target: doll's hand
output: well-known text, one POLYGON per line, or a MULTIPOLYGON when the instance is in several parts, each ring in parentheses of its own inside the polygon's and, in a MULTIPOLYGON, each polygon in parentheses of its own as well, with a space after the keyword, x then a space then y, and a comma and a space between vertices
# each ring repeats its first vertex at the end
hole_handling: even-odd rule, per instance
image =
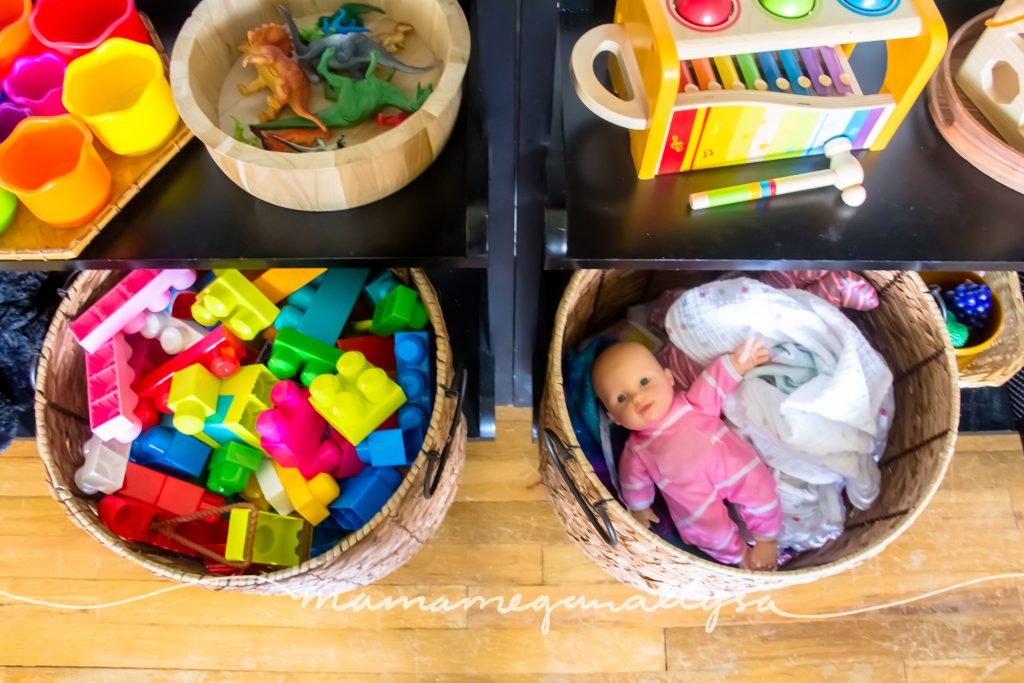
POLYGON ((653 523, 658 523, 660 520, 650 507, 639 510, 632 510, 631 514, 639 523, 645 527, 649 527, 653 523))
POLYGON ((738 374, 744 375, 750 370, 769 361, 771 357, 770 351, 767 348, 759 339, 752 337, 739 344, 730 355, 730 359, 734 368, 738 374))
POLYGON ((777 568, 777 542, 774 540, 757 540, 754 546, 746 548, 743 559, 740 564, 741 568, 749 570, 762 571, 775 571, 777 568))

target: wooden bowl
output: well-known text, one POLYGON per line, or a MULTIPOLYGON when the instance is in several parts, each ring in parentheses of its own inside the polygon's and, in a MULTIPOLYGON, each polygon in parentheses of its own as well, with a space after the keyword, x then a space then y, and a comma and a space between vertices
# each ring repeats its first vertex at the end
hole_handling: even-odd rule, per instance
MULTIPOLYGON (((383 0, 371 3, 384 9, 388 18, 413 25, 412 39, 439 64, 431 77, 418 79, 435 83, 433 92, 421 108, 395 128, 378 127, 372 122, 362 124, 353 137, 357 143, 330 152, 284 153, 263 150, 235 140, 220 108, 224 86, 235 88, 228 80, 242 56, 238 49, 250 29, 269 22, 280 23, 275 0, 203 0, 186 22, 176 41, 171 60, 170 78, 175 101, 184 122, 203 143, 218 166, 232 181, 252 195, 276 205, 299 210, 324 211, 350 208, 370 203, 394 193, 416 178, 440 153, 450 136, 459 108, 470 43, 467 20, 456 0, 383 0)), ((332 13, 340 6, 339 0, 283 0, 297 19, 332 13)), ((396 74, 395 82, 400 84, 416 82, 418 74, 396 74)), ((269 90, 250 97, 260 107, 269 90)), ((400 51, 395 56, 409 63, 418 63, 400 51)), ((281 115, 292 115, 287 108, 281 115)), ((349 129, 342 129, 348 140, 349 129)))

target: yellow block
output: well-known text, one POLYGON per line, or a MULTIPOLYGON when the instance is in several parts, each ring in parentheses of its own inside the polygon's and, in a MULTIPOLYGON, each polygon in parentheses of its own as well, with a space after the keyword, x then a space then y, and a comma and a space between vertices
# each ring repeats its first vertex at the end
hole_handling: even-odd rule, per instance
POLYGON ((335 479, 328 474, 322 473, 308 480, 303 477, 297 468, 291 468, 281 467, 277 462, 273 462, 273 466, 284 489, 295 510, 312 525, 317 525, 329 516, 328 504, 335 500, 340 494, 340 489, 335 479))

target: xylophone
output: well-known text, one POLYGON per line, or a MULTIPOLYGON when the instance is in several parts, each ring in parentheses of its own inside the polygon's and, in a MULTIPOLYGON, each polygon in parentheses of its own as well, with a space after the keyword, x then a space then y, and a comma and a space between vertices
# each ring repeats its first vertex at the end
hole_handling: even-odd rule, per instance
POLYGON ((594 27, 575 43, 570 64, 577 94, 589 108, 604 119, 631 130, 631 148, 639 177, 781 158, 822 154, 826 142, 838 137, 848 137, 853 149, 884 149, 942 57, 946 44, 946 28, 932 0, 618 0, 614 23, 594 27), (886 41, 887 67, 881 93, 864 94, 848 60, 856 42, 886 41), (620 69, 610 68, 614 95, 603 86, 594 72, 595 58, 604 51, 615 57, 620 69))

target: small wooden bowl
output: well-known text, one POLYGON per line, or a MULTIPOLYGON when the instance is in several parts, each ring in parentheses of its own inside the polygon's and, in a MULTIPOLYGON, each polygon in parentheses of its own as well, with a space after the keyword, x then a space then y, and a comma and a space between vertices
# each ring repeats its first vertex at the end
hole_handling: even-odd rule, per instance
MULTIPOLYGON (((214 161, 231 180, 250 194, 276 205, 299 210, 324 211, 352 208, 386 197, 412 181, 436 159, 450 136, 460 105, 462 84, 469 54, 470 41, 467 20, 456 0, 382 0, 373 4, 384 9, 389 18, 413 25, 413 35, 424 42, 440 65, 440 75, 434 90, 421 108, 395 128, 381 128, 371 139, 334 151, 303 153, 269 152, 238 141, 219 125, 221 92, 229 73, 241 56, 237 46, 245 41, 248 30, 265 23, 282 21, 276 10, 277 2, 262 0, 203 0, 187 20, 177 38, 171 60, 170 77, 174 98, 183 121, 206 146, 214 161)), ((295 17, 332 14, 339 7, 338 0, 284 0, 295 17)))

